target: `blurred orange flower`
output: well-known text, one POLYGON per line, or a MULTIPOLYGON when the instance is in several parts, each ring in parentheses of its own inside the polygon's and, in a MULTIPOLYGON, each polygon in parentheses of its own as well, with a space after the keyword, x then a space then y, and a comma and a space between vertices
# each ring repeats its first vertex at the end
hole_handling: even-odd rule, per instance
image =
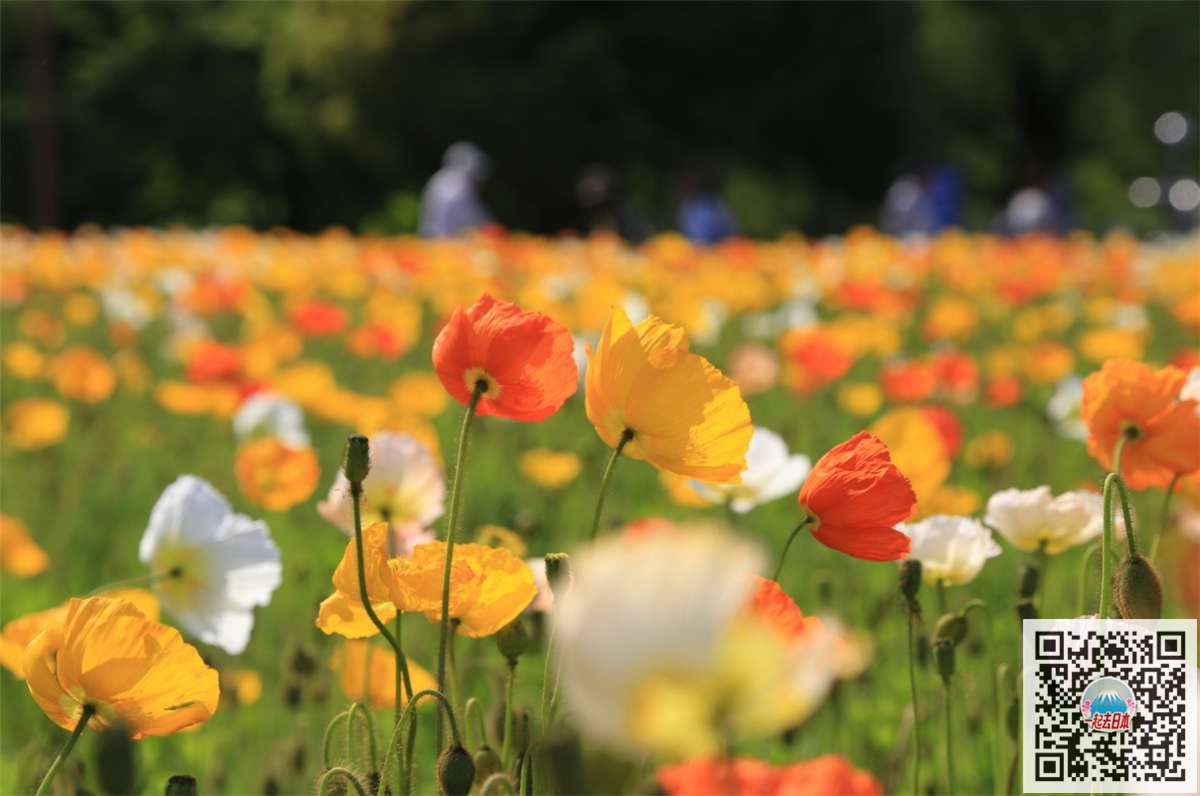
POLYGON ((241 351, 236 347, 210 340, 200 340, 190 345, 186 353, 186 364, 185 371, 188 381, 196 383, 225 382, 237 382, 242 378, 243 360, 241 351))
POLYGON ((814 759, 777 768, 766 762, 750 758, 736 758, 732 760, 695 759, 660 769, 657 775, 657 782, 667 796, 811 796, 883 796, 883 786, 867 771, 855 769, 846 759, 837 755, 826 755, 814 759))
POLYGON ((917 402, 925 400, 932 396, 938 384, 938 373, 929 362, 915 360, 902 360, 886 364, 881 371, 880 378, 881 385, 888 400, 895 403, 906 402, 917 402))
POLYGON ((90 403, 98 403, 110 397, 116 386, 116 372, 106 359, 93 349, 81 346, 74 346, 54 357, 49 364, 48 374, 57 392, 63 397, 90 403))
POLYGON ((326 336, 339 334, 347 327, 347 312, 339 306, 331 303, 314 300, 297 305, 290 310, 289 315, 294 327, 303 334, 310 336, 326 336))
POLYGON ((524 421, 541 421, 555 412, 578 388, 578 371, 572 355, 574 344, 567 328, 541 313, 524 311, 515 304, 484 294, 468 309, 457 307, 433 344, 433 363, 443 386, 459 403, 468 404, 475 389, 482 385, 484 390, 476 408, 477 413, 524 421))
POLYGON ((5 437, 9 445, 18 450, 36 450, 59 442, 67 432, 70 417, 66 407, 59 402, 47 399, 31 398, 17 400, 9 404, 5 412, 4 421, 5 437))
MULTIPOLYGON (((335 652, 330 667, 339 674, 339 683, 346 698, 352 701, 363 701, 375 710, 394 707, 396 696, 396 658, 391 649, 386 649, 367 640, 348 640, 335 652)), ((436 680, 431 673, 408 658, 407 663, 413 693, 437 688, 436 680)), ((402 695, 402 706, 408 702, 402 695)))
POLYGON ((285 511, 308 498, 316 488, 319 477, 319 467, 315 453, 310 447, 294 447, 274 437, 261 437, 248 440, 240 445, 236 454, 234 469, 241 491, 256 504, 273 511, 285 511))
POLYGON ((1171 366, 1155 369, 1143 363, 1129 360, 1110 360, 1084 380, 1081 416, 1088 429, 1088 452, 1104 467, 1111 470, 1117 441, 1123 436, 1128 440, 1122 450, 1121 474, 1132 489, 1168 486, 1173 478, 1200 470, 1200 421, 1195 400, 1179 400, 1180 391, 1188 376, 1185 372, 1171 366))
POLYGON ((820 624, 820 620, 815 617, 806 617, 798 606, 776 581, 759 577, 755 579, 756 587, 746 607, 748 613, 788 640, 794 640, 805 634, 808 630, 820 624))
POLYGON ((783 381, 790 389, 803 394, 810 393, 839 379, 848 372, 854 361, 853 357, 831 332, 818 328, 790 331, 779 342, 787 363, 783 381))
POLYGON ((910 518, 916 509, 916 496, 909 481, 892 462, 886 444, 868 432, 861 432, 849 440, 835 447, 822 456, 804 482, 798 497, 799 504, 816 522, 809 528, 817 540, 830 547, 857 558, 876 561, 899 560, 909 553, 911 543, 909 537, 894 529, 895 525, 910 518))
POLYGON ((120 722, 127 726, 134 739, 166 735, 203 723, 215 713, 219 697, 218 673, 204 663, 196 649, 184 642, 177 630, 147 618, 132 602, 102 597, 69 600, 62 623, 53 623, 32 640, 24 652, 24 667, 30 694, 50 719, 65 729, 74 729, 87 704, 97 711, 88 726, 98 730, 120 722))
POLYGON ((736 384, 703 358, 690 352, 685 330, 651 316, 634 326, 621 308, 614 307, 586 371, 586 413, 602 440, 614 449, 628 436, 624 451, 630 458, 648 461, 661 469, 715 483, 737 483, 745 466, 745 457, 753 431, 749 410, 736 384))
POLYGON ((49 564, 49 558, 45 552, 31 537, 24 523, 20 519, 0 513, 0 567, 19 577, 29 577, 45 571, 49 564))

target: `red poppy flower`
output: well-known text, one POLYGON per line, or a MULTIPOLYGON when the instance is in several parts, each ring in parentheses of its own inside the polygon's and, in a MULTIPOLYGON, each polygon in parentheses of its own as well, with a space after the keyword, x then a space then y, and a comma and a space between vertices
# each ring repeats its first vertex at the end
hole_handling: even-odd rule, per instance
POLYGON ((937 406, 925 406, 920 409, 937 430, 944 447, 946 459, 951 460, 956 456, 961 446, 963 433, 961 424, 954 413, 945 407, 937 406))
POLYGON ((908 555, 911 546, 910 537, 894 529, 895 525, 910 518, 916 509, 916 496, 909 481, 893 463, 886 445, 878 438, 867 432, 862 432, 828 451, 817 463, 805 481, 797 500, 816 523, 809 527, 817 541, 856 558, 875 561, 898 560, 908 555))
POLYGON ((311 336, 320 336, 335 335, 341 333, 347 325, 347 315, 345 310, 338 306, 330 303, 318 301, 310 301, 294 307, 289 314, 295 328, 303 334, 311 336))
POLYGON ((196 383, 237 382, 241 380, 243 364, 242 353, 238 348, 210 340, 201 340, 192 345, 187 353, 186 376, 188 380, 196 383))
POLYGON ((758 577, 756 581, 756 587, 746 606, 746 611, 786 639, 793 640, 802 636, 810 629, 821 624, 817 617, 806 617, 800 608, 776 581, 758 577))
POLYGON ((916 402, 925 400, 933 394, 938 384, 938 374, 933 365, 922 361, 897 361, 884 366, 880 375, 881 385, 889 401, 896 402, 916 402))
POLYGON ((522 421, 540 421, 557 411, 565 400, 575 393, 578 385, 578 370, 572 355, 574 343, 567 329, 544 314, 525 311, 515 304, 484 294, 470 309, 457 308, 436 338, 433 348, 433 363, 443 386, 459 402, 468 404, 476 387, 484 390, 476 408, 478 414, 499 416, 522 421))

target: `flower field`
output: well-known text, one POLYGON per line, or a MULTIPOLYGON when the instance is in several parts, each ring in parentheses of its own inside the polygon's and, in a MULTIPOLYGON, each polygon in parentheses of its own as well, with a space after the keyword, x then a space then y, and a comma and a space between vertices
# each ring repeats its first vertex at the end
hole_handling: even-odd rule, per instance
POLYGON ((0 793, 214 793, 747 794, 1018 793, 1020 621, 1034 617, 1196 617, 1200 602, 1200 240, 946 234, 898 241, 864 227, 836 239, 733 240, 705 249, 666 234, 634 249, 613 237, 542 239, 491 230, 447 242, 227 229, 41 233, 0 229, 3 429, 0 492, 0 793))

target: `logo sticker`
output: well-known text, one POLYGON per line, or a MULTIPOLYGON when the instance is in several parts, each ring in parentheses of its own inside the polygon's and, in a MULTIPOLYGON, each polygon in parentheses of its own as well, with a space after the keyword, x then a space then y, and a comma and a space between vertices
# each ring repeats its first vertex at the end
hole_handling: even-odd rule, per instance
POLYGON ((1119 678, 1105 676, 1092 681, 1083 692, 1080 705, 1080 711, 1092 730, 1115 732, 1129 729, 1132 716, 1136 713, 1137 704, 1132 689, 1119 678))

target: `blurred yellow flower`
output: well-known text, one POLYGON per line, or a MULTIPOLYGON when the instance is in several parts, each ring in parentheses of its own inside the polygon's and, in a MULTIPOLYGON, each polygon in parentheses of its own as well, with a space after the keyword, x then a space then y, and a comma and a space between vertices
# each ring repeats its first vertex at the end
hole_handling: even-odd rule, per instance
MULTIPOLYGON (((366 640, 349 640, 336 650, 331 661, 331 669, 339 674, 339 683, 346 698, 352 701, 363 701, 373 709, 386 709, 394 706, 396 697, 396 660, 393 651, 366 640)), ((416 663, 409 656, 407 663, 413 693, 437 688, 436 680, 430 672, 416 663)), ((407 699, 402 699, 401 705, 407 704, 407 699)))
POLYGON ((519 465, 522 472, 526 477, 538 486, 549 489, 559 489, 573 482, 581 470, 581 463, 577 455, 568 451, 555 451, 539 448, 524 452, 519 459, 519 465))
POLYGON ((918 500, 918 507, 923 509, 923 503, 930 498, 948 477, 950 470, 950 463, 945 454, 945 446, 936 426, 931 422, 927 413, 919 407, 904 407, 889 411, 872 424, 869 431, 883 441, 889 450, 893 462, 909 480, 918 500))
POLYGON ((1028 350, 1024 359, 1024 369, 1028 378, 1035 383, 1054 384, 1072 373, 1075 365, 1075 358, 1071 349, 1061 343, 1050 341, 1043 341, 1034 345, 1028 350))
POLYGON ((100 307, 95 299, 84 293, 73 293, 64 301, 63 314, 69 324, 76 326, 87 326, 94 322, 98 316, 100 307))
POLYGON ((858 417, 865 417, 875 413, 883 404, 883 395, 881 389, 877 384, 870 382, 857 382, 842 385, 837 389, 836 397, 839 408, 848 413, 858 417))
POLYGON ((736 384, 702 357, 690 353, 685 331, 651 316, 634 326, 621 308, 615 306, 586 371, 586 414, 605 443, 615 448, 628 436, 624 451, 631 458, 648 461, 661 469, 717 483, 738 483, 753 430, 749 410, 736 384))
POLYGON ((0 514, 0 568, 22 578, 33 576, 46 570, 50 562, 46 553, 32 538, 24 522, 15 517, 0 514))
POLYGON ((965 298, 958 296, 943 296, 934 300, 927 310, 922 326, 922 331, 925 338, 932 342, 947 340, 963 341, 969 339, 974 333, 979 321, 979 314, 974 304, 965 298))
POLYGON ((62 344, 65 338, 65 330, 63 322, 53 315, 42 310, 30 309, 23 312, 18 318, 18 328, 21 334, 48 348, 56 348, 62 344))
POLYGON ((1002 467, 1011 461, 1015 452, 1015 446, 1010 436, 1003 431, 995 430, 982 433, 968 441, 964 447, 963 460, 968 467, 975 469, 1002 467))
POLYGON ((5 345, 3 351, 4 368, 7 373, 15 378, 25 380, 34 380, 40 378, 44 372, 46 359, 36 347, 22 340, 5 345))
POLYGON ((689 477, 674 474, 667 471, 660 471, 660 480, 664 486, 670 499, 678 505, 696 508, 706 508, 712 505, 693 485, 696 480, 689 477))
POLYGON ((389 395, 401 413, 433 418, 441 414, 447 405, 449 398, 436 374, 429 372, 420 372, 405 375, 393 380, 389 388, 389 395))
POLYGON ((943 485, 933 493, 927 501, 920 506, 920 516, 925 517, 937 515, 960 516, 968 516, 974 514, 979 508, 981 504, 981 499, 978 493, 968 488, 949 485, 943 485))
POLYGON ((1077 349, 1082 357, 1093 362, 1100 363, 1110 359, 1141 360, 1144 349, 1144 340, 1142 334, 1121 328, 1090 329, 1082 333, 1077 342, 1077 349))
POLYGON ((70 418, 67 408, 62 404, 51 399, 30 398, 15 401, 9 404, 5 412, 4 421, 5 438, 12 447, 19 450, 36 450, 59 442, 67 432, 70 418))
POLYGON ((75 346, 54 357, 49 364, 48 373, 55 389, 63 397, 90 403, 97 403, 110 397, 116 386, 116 372, 103 356, 91 348, 75 346))
POLYGON ((251 501, 272 511, 286 511, 295 505, 308 499, 316 488, 319 477, 319 467, 315 453, 309 446, 295 447, 273 437, 260 437, 247 440, 240 445, 236 454, 234 468, 240 489, 251 501))
POLYGON ((519 534, 512 530, 498 525, 488 524, 480 527, 476 533, 476 543, 487 546, 502 548, 523 559, 528 551, 526 542, 519 534))
POLYGON ((257 703, 261 696, 263 689, 263 683, 261 675, 255 670, 246 668, 224 669, 220 676, 223 691, 232 694, 234 701, 238 706, 247 707, 257 703))
POLYGON ((225 384, 195 384, 179 381, 163 381, 155 388, 155 398, 166 410, 179 414, 212 414, 220 417, 229 418, 235 414, 240 402, 240 397, 236 388, 225 384))

